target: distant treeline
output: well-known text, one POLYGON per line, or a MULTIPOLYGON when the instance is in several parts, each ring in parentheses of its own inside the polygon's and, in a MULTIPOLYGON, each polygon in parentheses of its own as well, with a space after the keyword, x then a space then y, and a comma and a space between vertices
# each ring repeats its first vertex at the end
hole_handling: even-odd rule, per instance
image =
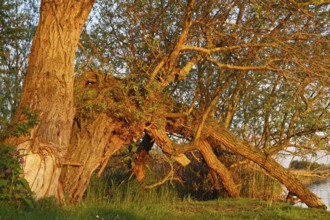
POLYGON ((328 166, 324 164, 320 164, 315 162, 303 161, 293 160, 290 164, 289 168, 294 169, 300 170, 307 169, 313 170, 317 169, 320 170, 329 169, 329 166, 328 166))

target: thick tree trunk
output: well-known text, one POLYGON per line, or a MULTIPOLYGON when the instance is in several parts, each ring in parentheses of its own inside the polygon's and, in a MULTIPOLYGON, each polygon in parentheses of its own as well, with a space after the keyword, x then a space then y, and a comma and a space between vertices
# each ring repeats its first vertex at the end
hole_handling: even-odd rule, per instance
POLYGON ((219 175, 222 181, 222 183, 229 195, 229 196, 234 198, 239 196, 239 192, 237 189, 236 185, 230 172, 225 166, 225 165, 220 162, 214 153, 210 145, 207 141, 203 140, 201 142, 200 140, 199 150, 203 156, 208 166, 219 175))
POLYGON ((123 123, 121 122, 115 121, 104 113, 97 115, 94 121, 90 123, 81 123, 86 125, 79 128, 77 125, 75 125, 66 163, 64 165, 60 179, 60 183, 62 184, 63 190, 67 195, 70 203, 77 203, 83 196, 92 175, 97 168, 102 165, 100 172, 102 172, 109 159, 112 155, 123 147, 132 142, 129 132, 125 132, 121 133, 120 131, 128 131, 128 129, 123 128, 123 123))
POLYGON ((37 198, 49 196, 58 195, 58 181, 61 171, 61 167, 67 152, 69 144, 74 115, 73 98, 73 85, 74 59, 77 45, 82 28, 94 3, 94 0, 85 0, 47 1, 41 1, 40 16, 38 27, 32 45, 27 73, 24 83, 20 105, 17 110, 14 117, 14 122, 18 124, 26 120, 25 116, 23 112, 26 109, 38 115, 38 123, 34 128, 30 129, 31 137, 12 137, 8 139, 8 142, 15 145, 20 149, 24 149, 26 154, 26 163, 24 167, 24 176, 28 181, 37 198))
POLYGON ((279 164, 272 158, 266 156, 258 150, 244 143, 233 135, 226 129, 220 126, 214 124, 206 128, 206 133, 210 134, 210 137, 215 139, 224 145, 235 153, 240 155, 254 162, 267 171, 271 175, 282 183, 291 193, 295 194, 305 203, 310 207, 315 208, 319 208, 326 209, 326 207, 322 200, 319 198, 309 190, 297 179, 288 171, 284 167, 279 164))

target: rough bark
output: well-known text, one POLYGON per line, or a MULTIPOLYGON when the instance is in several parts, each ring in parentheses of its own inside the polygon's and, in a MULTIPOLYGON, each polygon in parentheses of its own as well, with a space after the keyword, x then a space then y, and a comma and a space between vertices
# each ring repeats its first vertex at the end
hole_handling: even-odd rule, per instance
POLYGON ((77 45, 82 28, 95 0, 87 0, 47 1, 41 1, 40 16, 39 22, 32 45, 27 73, 23 87, 21 101, 14 117, 14 123, 19 124, 26 120, 23 113, 25 108, 38 115, 38 124, 30 130, 31 135, 28 137, 10 137, 7 141, 21 149, 25 149, 26 157, 26 163, 24 167, 24 176, 30 184, 32 190, 38 198, 49 196, 58 195, 58 181, 61 171, 61 167, 68 149, 74 115, 73 98, 73 93, 74 59, 77 45))
POLYGON ((184 166, 188 165, 191 161, 185 156, 184 152, 195 149, 195 146, 187 144, 180 145, 175 143, 167 136, 165 128, 161 129, 157 128, 148 128, 147 133, 151 136, 153 140, 158 146, 162 148, 163 152, 168 154, 172 156, 175 160, 183 166, 184 166))
POLYGON ((212 124, 214 125, 209 125, 206 129, 210 137, 216 140, 221 143, 229 149, 235 153, 244 157, 254 162, 264 169, 272 176, 282 183, 291 193, 295 194, 305 203, 310 207, 317 208, 326 209, 326 207, 322 200, 309 190, 296 178, 288 171, 271 157, 266 156, 261 152, 238 139, 226 129, 218 125, 212 124))
POLYGON ((72 134, 69 150, 65 161, 60 180, 62 190, 61 199, 63 196, 63 192, 66 193, 67 198, 70 203, 77 203, 83 196, 92 175, 99 167, 98 176, 100 176, 112 155, 117 151, 141 138, 144 128, 144 120, 138 120, 134 118, 134 113, 118 116, 122 109, 134 109, 134 101, 129 103, 130 97, 125 96, 123 92, 120 90, 125 82, 111 77, 109 78, 93 72, 89 71, 76 78, 75 83, 75 105, 77 109, 72 134), (102 109, 97 105, 102 103, 102 109))
POLYGON ((239 192, 237 189, 236 185, 230 172, 225 166, 225 165, 220 162, 214 153, 210 145, 207 141, 203 140, 201 140, 199 146, 199 150, 203 156, 208 166, 217 173, 220 177, 222 181, 222 183, 229 195, 229 196, 234 198, 239 196, 239 192))
POLYGON ((60 180, 63 190, 67 195, 69 203, 77 203, 83 196, 92 175, 98 167, 102 166, 100 172, 102 172, 110 157, 116 152, 133 141, 128 137, 130 132, 123 133, 121 132, 129 129, 124 127, 122 122, 116 121, 104 113, 100 113, 92 122, 80 127, 75 124, 73 131, 74 135, 72 137, 71 143, 66 161, 62 170, 60 180))

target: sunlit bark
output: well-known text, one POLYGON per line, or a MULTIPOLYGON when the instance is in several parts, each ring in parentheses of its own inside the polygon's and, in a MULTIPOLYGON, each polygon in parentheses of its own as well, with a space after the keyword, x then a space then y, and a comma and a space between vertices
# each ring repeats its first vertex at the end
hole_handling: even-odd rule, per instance
POLYGON ((37 198, 48 196, 58 196, 58 181, 68 148, 71 135, 71 130, 74 116, 73 97, 73 85, 74 59, 77 45, 83 25, 94 3, 94 0, 66 1, 46 1, 41 1, 40 16, 38 27, 32 45, 27 73, 24 83, 22 94, 21 101, 14 117, 14 123, 18 124, 24 122, 26 119, 24 112, 25 108, 32 113, 36 113, 38 118, 38 124, 30 130, 31 135, 28 137, 12 137, 8 139, 9 143, 16 145, 18 149, 24 149, 24 153, 27 153, 24 169, 24 176, 28 181, 37 198))
POLYGON ((287 170, 272 158, 265 155, 261 152, 253 148, 247 144, 242 142, 236 137, 225 129, 220 126, 210 126, 206 128, 210 136, 224 145, 235 153, 240 155, 254 162, 264 169, 272 176, 278 180, 291 192, 295 194, 305 203, 310 207, 326 209, 324 202, 313 193, 306 187, 287 170))

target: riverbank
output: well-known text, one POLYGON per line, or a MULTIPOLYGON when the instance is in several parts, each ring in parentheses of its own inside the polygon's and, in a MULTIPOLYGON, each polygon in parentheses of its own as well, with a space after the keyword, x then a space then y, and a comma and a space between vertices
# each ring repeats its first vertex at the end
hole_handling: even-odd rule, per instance
POLYGON ((290 170, 304 185, 309 186, 313 184, 318 184, 326 182, 330 179, 330 170, 326 169, 328 170, 324 170, 313 172, 305 170, 290 170))
POLYGON ((54 206, 44 206, 27 210, 20 209, 16 209, 12 207, 8 207, 4 204, 0 204, 0 219, 12 219, 23 220, 36 219, 40 220, 47 219, 68 219, 72 220, 85 219, 127 219, 131 220, 138 219, 151 219, 155 220, 160 219, 231 219, 294 219, 300 220, 309 219, 315 219, 322 220, 330 219, 330 212, 322 210, 310 209, 305 209, 291 206, 286 203, 256 200, 252 199, 244 199, 221 199, 212 201, 200 202, 188 200, 178 201, 174 201, 171 203, 162 203, 161 201, 152 203, 123 203, 119 204, 115 203, 83 201, 81 204, 75 207, 69 206, 62 208, 54 206))

